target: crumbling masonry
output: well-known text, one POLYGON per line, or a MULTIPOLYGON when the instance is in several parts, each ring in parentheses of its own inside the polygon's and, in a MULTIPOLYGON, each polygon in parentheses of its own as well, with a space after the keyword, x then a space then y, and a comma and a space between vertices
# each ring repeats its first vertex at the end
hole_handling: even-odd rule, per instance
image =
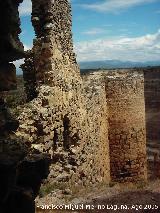
MULTIPOLYGON (((36 80, 33 84, 37 85, 38 97, 32 100, 29 105, 29 108, 24 110, 24 113, 20 116, 19 120, 21 124, 17 135, 28 141, 32 144, 32 148, 47 152, 51 155, 53 163, 50 169, 50 173, 49 178, 55 181, 69 181, 71 186, 78 182, 79 186, 86 184, 100 182, 100 181, 109 182, 110 178, 109 154, 108 129, 106 119, 106 105, 103 101, 105 97, 105 93, 101 96, 96 96, 97 102, 93 111, 89 111, 89 107, 85 95, 85 90, 78 66, 73 52, 73 48, 71 30, 70 6, 68 1, 56 1, 47 3, 43 1, 33 1, 33 6, 32 19, 37 37, 34 42, 33 53, 33 64, 34 70, 33 74, 36 80), (96 124, 94 119, 97 119, 96 124), (100 101, 102 104, 98 105, 100 101), (41 10, 43 7, 43 13, 41 10)), ((30 70, 24 65, 24 73, 26 77, 30 70)), ((32 94, 28 93, 28 98, 32 98, 32 94)), ((89 102, 93 102, 93 96, 91 101, 89 96, 89 102)), ((24 79, 29 82, 32 79, 24 79)), ((105 90, 104 86, 101 91, 105 90)), ((26 59, 27 62, 31 59, 26 59)))
POLYGON ((16 135, 24 140, 29 141, 32 148, 34 150, 50 154, 52 159, 48 181, 51 183, 57 182, 63 182, 67 183, 71 186, 78 185, 79 187, 100 182, 109 183, 110 180, 123 182, 128 181, 147 180, 146 157, 146 142, 145 119, 144 86, 144 73, 133 70, 115 72, 115 71, 97 73, 87 76, 81 77, 80 72, 73 49, 71 26, 72 25, 70 3, 66 0, 45 1, 43 0, 32 0, 33 11, 32 12, 32 21, 35 31, 36 36, 33 48, 28 54, 23 66, 25 85, 29 103, 19 118, 20 125, 16 135), (33 85, 32 89, 29 85, 33 85))

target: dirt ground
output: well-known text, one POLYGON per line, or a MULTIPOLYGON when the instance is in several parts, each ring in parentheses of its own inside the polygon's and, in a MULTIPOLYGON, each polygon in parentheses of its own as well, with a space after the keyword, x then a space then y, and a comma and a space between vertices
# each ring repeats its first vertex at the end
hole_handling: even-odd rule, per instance
MULTIPOLYGON (((134 192, 130 192, 122 193, 118 195, 114 196, 110 198, 100 198, 95 200, 91 203, 89 204, 94 205, 95 208, 96 209, 91 211, 95 213, 98 212, 123 212, 128 212, 132 213, 137 212, 160 212, 160 193, 153 192, 147 191, 136 191, 134 192)), ((88 212, 88 210, 84 211, 81 212, 88 212)))
MULTIPOLYGON (((142 212, 160 213, 160 180, 151 181, 145 185, 144 183, 138 183, 137 185, 131 184, 117 184, 111 187, 106 187, 104 186, 100 188, 94 188, 90 193, 86 193, 83 191, 79 193, 79 197, 78 195, 68 202, 66 208, 71 210, 65 211, 61 209, 61 205, 55 207, 60 208, 57 210, 42 210, 38 209, 36 213, 42 213, 46 212, 51 213, 53 212, 58 213, 69 212, 67 213, 74 212, 79 212, 84 213, 88 212, 99 213, 104 212, 108 213, 115 212, 119 213, 123 212, 132 213, 137 212, 144 213, 142 212)), ((52 205, 49 202, 48 205, 52 205)))
POLYGON ((93 197, 91 202, 87 202, 92 209, 92 207, 95 209, 82 211, 80 212, 92 212, 96 213, 107 212, 119 212, 117 213, 124 212, 128 212, 132 213, 137 212, 153 212, 157 213, 160 212, 160 181, 158 180, 156 181, 152 181, 145 185, 142 184, 144 183, 139 183, 139 184, 135 186, 131 184, 124 186, 126 185, 116 185, 111 192, 112 193, 107 193, 107 189, 99 196, 94 198, 93 197))

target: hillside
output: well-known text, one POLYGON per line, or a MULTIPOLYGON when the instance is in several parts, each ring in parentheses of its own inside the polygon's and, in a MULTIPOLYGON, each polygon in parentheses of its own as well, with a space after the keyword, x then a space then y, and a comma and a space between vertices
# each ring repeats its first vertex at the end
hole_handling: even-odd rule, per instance
POLYGON ((160 64, 160 62, 158 61, 139 62, 126 61, 114 60, 106 60, 104 61, 92 61, 80 62, 79 64, 81 69, 103 69, 107 68, 105 69, 120 68, 125 68, 142 67, 155 66, 159 66, 160 64))

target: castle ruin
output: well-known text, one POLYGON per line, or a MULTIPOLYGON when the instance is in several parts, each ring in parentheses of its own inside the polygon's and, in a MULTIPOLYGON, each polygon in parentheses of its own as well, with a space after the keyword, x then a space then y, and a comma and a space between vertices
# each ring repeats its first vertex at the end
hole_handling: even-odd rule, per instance
MULTIPOLYGON (((21 159, 25 159, 20 167, 24 173, 27 172, 24 168, 26 164, 31 163, 32 171, 36 170, 36 176, 40 164, 43 171, 42 178, 47 178, 46 182, 52 183, 61 182, 66 183, 71 187, 83 187, 98 183, 123 182, 147 181, 147 175, 146 132, 147 129, 147 138, 154 137, 151 132, 149 133, 152 121, 146 115, 145 109, 150 110, 150 101, 149 96, 150 92, 149 83, 150 85, 149 75, 146 70, 127 69, 123 70, 110 70, 107 72, 97 72, 81 76, 79 67, 73 49, 72 34, 71 29, 72 25, 71 8, 68 0, 32 0, 32 22, 36 36, 32 50, 25 53, 23 50, 23 46, 19 40, 20 26, 18 8, 20 1, 6 0, 1 6, 2 10, 0 14, 7 21, 1 24, 4 28, 4 32, 0 34, 0 46, 1 50, 4 54, 0 56, 0 86, 1 96, 0 103, 2 109, 4 105, 2 91, 11 90, 15 85, 15 66, 9 62, 25 57, 25 62, 22 66, 27 97, 27 102, 17 121, 14 122, 10 129, 13 134, 8 133, 6 127, 7 120, 3 116, 5 115, 3 108, 0 115, 1 122, 0 127, 1 132, 5 130, 7 133, 0 135, 1 145, 6 141, 6 134, 10 134, 9 141, 17 139, 28 146, 27 152, 31 158, 26 158, 26 153, 15 161, 15 165, 21 159), (16 13, 16 17, 14 21, 7 17, 3 12, 4 7, 9 14, 8 5, 12 5, 13 12, 11 18, 16 13), (48 154, 51 159, 48 178, 46 173, 48 162, 48 154), (5 31, 5 25, 12 27, 5 31)), ((33 203, 38 191, 41 181, 40 179, 32 198, 33 203)), ((1 149, 1 157, 5 153, 4 149, 1 149)), ((3 165, 0 166, 2 170, 7 168, 3 165)), ((20 176, 20 184, 24 181, 20 176)), ((159 129, 157 129, 156 136, 159 134, 159 129)), ((157 122, 157 116, 154 121, 157 122)), ((8 166, 6 176, 8 175, 8 166)), ((4 193, 1 198, 5 197, 4 193)), ((33 211, 28 210, 28 213, 33 211)))
POLYGON ((39 1, 33 0, 32 22, 35 29, 36 37, 34 41, 34 46, 23 67, 25 84, 30 85, 31 80, 34 87, 34 91, 26 88, 26 92, 29 100, 33 99, 30 103, 29 108, 24 110, 23 114, 19 118, 20 124, 17 135, 25 140, 29 140, 33 148, 50 154, 53 162, 50 169, 49 181, 67 181, 72 185, 77 182, 81 186, 100 182, 121 181, 147 180, 146 155, 146 140, 145 117, 144 86, 144 77, 143 72, 125 71, 101 73, 89 76, 87 79, 81 77, 79 68, 76 61, 72 43, 70 3, 66 0, 60 1, 39 1))

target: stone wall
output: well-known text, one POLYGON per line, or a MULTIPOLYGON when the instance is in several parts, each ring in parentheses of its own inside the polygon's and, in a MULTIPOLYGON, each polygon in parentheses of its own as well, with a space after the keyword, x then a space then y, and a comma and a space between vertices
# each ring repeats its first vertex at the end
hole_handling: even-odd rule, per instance
POLYGON ((23 51, 23 47, 18 38, 19 30, 19 21, 18 6, 20 1, 6 1, 0 1, 0 23, 1 27, 0 36, 0 52, 1 50, 0 59, 0 212, 5 212, 6 209, 9 202, 9 197, 13 191, 14 186, 15 188, 16 172, 16 166, 20 160, 24 157, 25 150, 17 142, 14 136, 14 131, 16 131, 18 127, 18 121, 15 120, 7 108, 4 100, 5 92, 16 88, 16 69, 12 62, 15 59, 17 59, 23 55, 19 53, 23 51))
MULTIPOLYGON (((106 118, 107 108, 103 101, 105 97, 105 87, 94 88, 94 83, 87 92, 88 85, 84 86, 80 73, 73 49, 71 29, 71 22, 70 5, 67 0, 59 1, 38 1, 34 0, 33 5, 32 20, 36 35, 33 50, 33 61, 32 65, 34 68, 30 70, 31 74, 35 76, 35 83, 38 96, 31 101, 19 118, 20 124, 17 136, 25 140, 29 141, 33 149, 51 154, 52 160, 52 164, 50 168, 50 174, 48 180, 52 185, 55 182, 69 182, 71 187, 78 183, 79 187, 89 184, 103 182, 109 183, 110 179, 109 164, 109 150, 107 120, 106 118), (102 107, 98 104, 102 102, 102 107), (95 89, 98 91, 95 94, 95 89)), ((26 75, 24 80, 28 83, 31 78, 26 75)), ((27 69, 27 62, 24 66, 27 69)))
POLYGON ((72 79, 79 81, 81 76, 77 75, 79 70, 73 50, 72 36, 71 29, 71 15, 70 11, 71 11, 70 5, 67 0, 59 1, 48 1, 46 4, 46 1, 39 1, 33 0, 32 3, 33 7, 32 14, 32 22, 35 29, 36 37, 37 37, 34 42, 34 49, 33 47, 34 55, 34 63, 36 75, 36 80, 39 84, 44 83, 51 86, 57 86, 61 85, 66 86, 67 83, 73 87, 72 79), (70 77, 66 78, 69 73, 70 77), (68 80, 71 82, 65 82, 68 80), (61 77, 66 77, 64 79, 61 77))
POLYGON ((19 35, 21 31, 20 26, 20 21, 19 17, 18 8, 19 4, 22 3, 22 0, 8 0, 4 1, 0 1, 0 24, 1 28, 0 37, 0 46, 1 52, 4 54, 0 54, 0 63, 5 62, 11 62, 13 61, 24 57, 23 46, 24 45, 20 42, 19 35))
POLYGON ((25 88, 26 100, 27 102, 31 101, 35 98, 37 97, 37 92, 38 94, 37 87, 36 76, 35 72, 34 61, 34 55, 32 50, 28 51, 27 50, 26 56, 24 61, 25 63, 21 65, 21 67, 23 71, 24 87, 25 88))
POLYGON ((85 151, 86 156, 85 157, 88 161, 88 165, 86 171, 86 172, 90 174, 92 179, 91 183, 101 182, 108 183, 110 180, 110 156, 109 151, 108 128, 108 107, 105 100, 106 100, 105 82, 104 79, 102 75, 97 73, 93 73, 92 75, 84 76, 83 77, 83 84, 85 91, 84 95, 86 98, 86 102, 87 116, 89 124, 88 129, 89 127, 90 133, 90 137, 85 147, 85 151))
POLYGON ((0 92, 5 90, 6 91, 13 89, 15 89, 16 85, 16 70, 15 66, 10 62, 14 62, 13 61, 24 57, 23 44, 20 42, 19 37, 20 31, 21 33, 20 26, 20 21, 19 17, 18 8, 19 4, 23 1, 19 0, 16 1, 12 0, 7 0, 5 1, 0 1, 0 24, 1 28, 0 35, 0 48, 1 52, 0 57, 0 83, 1 81, 0 88, 0 92))

